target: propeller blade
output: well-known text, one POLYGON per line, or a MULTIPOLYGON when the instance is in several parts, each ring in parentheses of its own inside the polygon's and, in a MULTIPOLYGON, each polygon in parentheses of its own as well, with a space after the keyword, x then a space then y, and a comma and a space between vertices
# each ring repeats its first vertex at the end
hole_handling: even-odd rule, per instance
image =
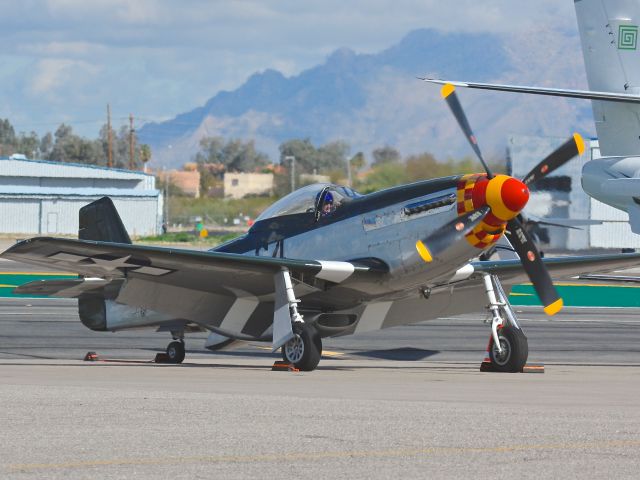
POLYGON ((534 183, 563 165, 575 156, 584 152, 585 148, 584 140, 578 133, 574 133, 572 138, 571 138, 549 155, 531 170, 521 181, 526 185, 534 183))
POLYGON ((461 240, 477 226, 484 218, 490 209, 487 205, 461 216, 446 224, 432 234, 425 241, 419 240, 416 243, 416 248, 421 258, 428 263, 461 240))
POLYGON ((533 241, 520 222, 516 217, 508 222, 506 236, 519 256, 524 269, 533 285, 535 290, 543 305, 546 315, 553 315, 559 311, 563 305, 563 301, 558 294, 556 289, 533 241))
POLYGON ((455 87, 451 84, 447 83, 442 87, 441 92, 442 97, 444 98, 459 124, 476 155, 482 164, 486 172, 489 179, 493 178, 493 175, 483 157, 478 145, 477 140, 471 129, 471 128, 464 112, 455 92, 455 87))

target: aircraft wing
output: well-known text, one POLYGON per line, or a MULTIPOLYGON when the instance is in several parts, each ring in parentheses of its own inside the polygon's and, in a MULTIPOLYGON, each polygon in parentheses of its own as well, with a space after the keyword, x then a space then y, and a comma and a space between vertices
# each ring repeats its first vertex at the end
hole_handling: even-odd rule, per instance
MULTIPOLYGON (((612 254, 581 256, 571 256, 546 258, 542 260, 553 278, 565 278, 585 273, 609 272, 615 270, 630 268, 640 265, 640 253, 626 253, 624 254, 612 254)), ((523 281, 528 281, 520 260, 471 261, 473 272, 470 276, 476 273, 488 273, 498 275, 503 284, 509 285, 523 281)))
MULTIPOLYGON (((505 287, 528 280, 527 276, 519 259, 513 260, 479 261, 470 263, 456 272, 455 280, 462 280, 435 289, 429 299, 429 308, 426 308, 424 299, 413 297, 383 302, 367 306, 359 316, 359 323, 354 327, 355 332, 371 330, 378 328, 385 328, 439 318, 468 313, 480 313, 487 300, 486 293, 479 274, 485 273, 496 274, 505 287), (373 312, 384 311, 384 317, 372 315, 373 312)), ((640 254, 611 254, 603 255, 545 258, 543 260, 552 277, 556 278, 569 277, 586 272, 600 272, 632 267, 640 264, 640 254)), ((609 276, 588 275, 590 280, 603 280, 608 281, 613 278, 609 276)), ((615 277, 629 281, 640 281, 639 277, 615 277)))
POLYGON ((226 295, 237 290, 256 297, 273 294, 274 288, 274 274, 284 268, 290 269, 292 276, 304 277, 305 283, 312 283, 315 279, 324 281, 323 285, 331 286, 363 275, 376 276, 383 273, 373 267, 349 262, 310 260, 300 260, 253 256, 216 252, 209 252, 84 240, 39 237, 19 242, 0 255, 5 258, 64 271, 73 272, 86 277, 113 280, 125 278, 204 292, 226 295))
POLYGON ((429 78, 419 78, 422 80, 431 83, 444 85, 449 84, 460 87, 489 90, 534 94, 561 97, 567 97, 594 100, 603 100, 615 102, 632 103, 640 103, 640 96, 631 94, 622 93, 591 91, 551 88, 524 86, 469 82, 451 81, 429 78))

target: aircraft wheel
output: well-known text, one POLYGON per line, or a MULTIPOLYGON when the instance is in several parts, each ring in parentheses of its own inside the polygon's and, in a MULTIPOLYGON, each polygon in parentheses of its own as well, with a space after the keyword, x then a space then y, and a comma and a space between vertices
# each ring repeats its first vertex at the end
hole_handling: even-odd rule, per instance
POLYGON ((282 352, 283 360, 292 364, 297 368, 303 371, 311 371, 315 369, 319 363, 321 357, 322 347, 321 337, 314 327, 310 325, 296 323, 293 328, 294 333, 294 337, 282 347, 282 352))
POLYGON ((183 362, 185 355, 185 347, 183 342, 177 341, 173 341, 167 346, 166 353, 168 357, 169 362, 178 364, 183 362))
POLYGON ((506 326, 498 331, 498 338, 503 351, 502 355, 494 344, 489 352, 492 366, 495 370, 503 372, 520 372, 525 365, 528 357, 528 341, 522 330, 511 326, 506 326))

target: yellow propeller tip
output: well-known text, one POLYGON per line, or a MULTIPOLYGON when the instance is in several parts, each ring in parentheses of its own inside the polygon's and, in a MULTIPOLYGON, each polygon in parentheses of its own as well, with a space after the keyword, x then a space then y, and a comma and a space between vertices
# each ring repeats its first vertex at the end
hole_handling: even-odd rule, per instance
POLYGON ((544 307, 544 311, 547 315, 552 316, 559 312, 563 307, 563 302, 562 297, 551 304, 544 307))
POLYGON ((447 98, 449 95, 455 91, 455 87, 452 84, 448 83, 446 85, 445 83, 441 89, 441 94, 443 98, 447 98))
POLYGON ((431 254, 429 250, 425 244, 420 240, 419 239, 416 243, 416 249, 418 252, 420 256, 426 263, 430 263, 433 259, 431 254))
POLYGON ((575 132, 573 136, 579 153, 581 156, 585 150, 585 144, 583 139, 581 135, 575 132))

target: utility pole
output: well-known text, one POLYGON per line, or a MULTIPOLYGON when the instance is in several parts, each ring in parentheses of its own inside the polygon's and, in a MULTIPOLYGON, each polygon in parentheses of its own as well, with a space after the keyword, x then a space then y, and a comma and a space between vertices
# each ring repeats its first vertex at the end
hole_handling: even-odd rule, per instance
POLYGON ((133 120, 133 116, 130 112, 129 121, 130 121, 129 144, 129 168, 130 170, 134 170, 135 165, 134 164, 134 131, 133 120))
POLYGON ((112 133, 111 124, 111 119, 110 104, 107 104, 107 125, 108 131, 107 135, 108 151, 108 162, 107 164, 108 168, 112 168, 113 166, 112 133))
POLYGON ((295 189, 295 156, 289 155, 291 156, 285 156, 284 159, 286 161, 290 161, 291 163, 291 170, 290 168, 291 174, 291 191, 292 193, 295 189))
POLYGON ((162 168, 162 176, 164 183, 164 221, 163 223, 165 227, 163 234, 167 232, 169 227, 169 192, 170 172, 166 172, 164 165, 162 168))

